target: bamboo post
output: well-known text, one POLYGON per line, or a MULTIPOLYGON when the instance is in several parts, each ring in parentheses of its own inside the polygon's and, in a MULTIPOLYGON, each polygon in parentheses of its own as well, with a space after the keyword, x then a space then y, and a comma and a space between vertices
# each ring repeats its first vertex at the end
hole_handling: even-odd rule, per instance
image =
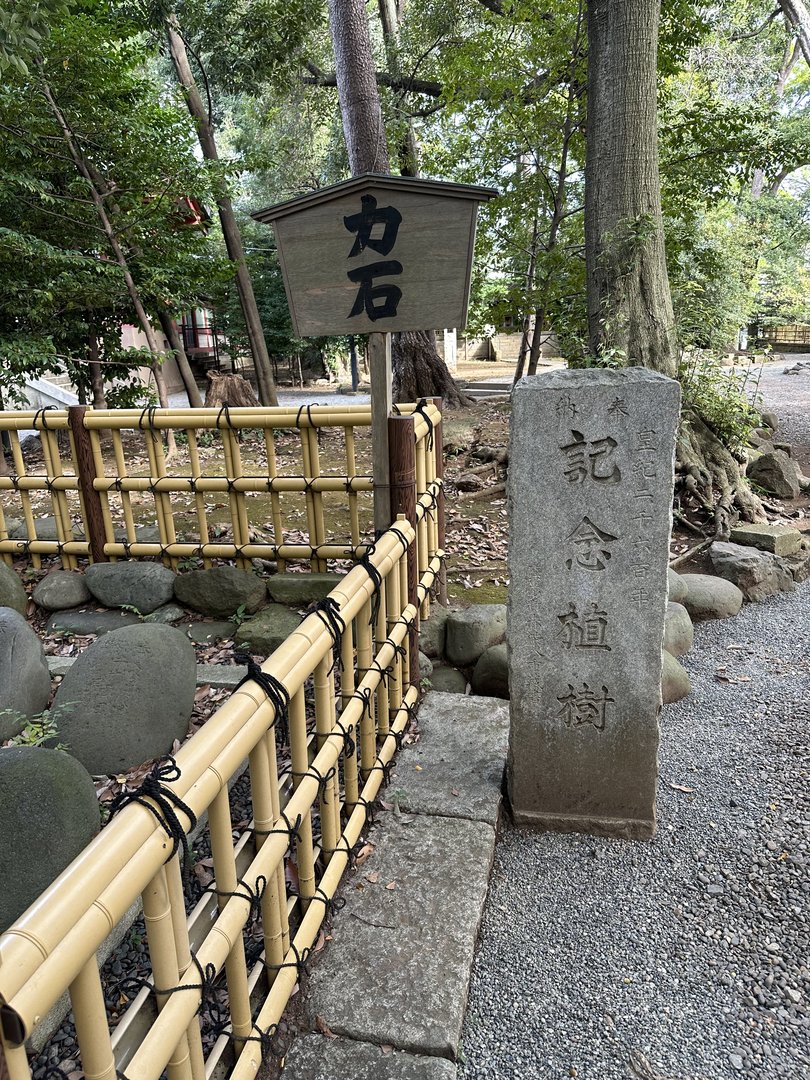
POLYGON ((97 476, 90 435, 84 424, 84 419, 87 406, 68 406, 68 421, 73 436, 75 451, 75 464, 84 505, 90 552, 93 562, 105 562, 110 561, 104 552, 105 538, 104 519, 100 497, 94 486, 97 476))
POLYGON ((392 405, 392 380, 391 335, 386 333, 371 333, 368 340, 372 406, 371 428, 372 438, 372 454, 374 489, 374 526, 377 533, 386 530, 391 522, 390 477, 390 465, 388 441, 388 420, 392 405))
MULTIPOLYGON (((444 475, 443 430, 443 420, 440 419, 434 426, 435 476, 441 483, 437 497, 438 546, 440 551, 445 552, 446 532, 445 503, 445 495, 443 483, 444 475)), ((446 559, 443 557, 438 580, 438 593, 439 603, 444 606, 448 605, 446 559)), ((441 414, 444 400, 440 397, 436 397, 431 400, 441 414)))
MULTIPOLYGON (((393 416, 388 419, 388 437, 390 456, 391 498, 391 511, 394 516, 403 515, 413 527, 417 529, 416 512, 416 463, 414 421, 413 416, 393 416)), ((410 545, 407 555, 408 577, 408 588, 406 602, 418 607, 417 587, 418 573, 416 541, 410 545)), ((419 669, 418 646, 418 619, 415 619, 408 633, 409 669, 411 679, 415 681, 419 669)))

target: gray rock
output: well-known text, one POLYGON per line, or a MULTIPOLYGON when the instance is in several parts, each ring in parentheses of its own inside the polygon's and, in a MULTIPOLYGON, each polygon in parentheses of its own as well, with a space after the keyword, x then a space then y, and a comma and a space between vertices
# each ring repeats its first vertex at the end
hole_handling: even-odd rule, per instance
POLYGON ((144 616, 173 599, 175 575, 171 570, 158 563, 130 561, 116 563, 98 563, 88 566, 85 572, 85 580, 88 588, 98 602, 109 608, 131 607, 144 616))
POLYGON ((446 622, 446 635, 445 652, 448 660, 453 664, 459 666, 473 665, 487 648, 502 641, 506 632, 506 606, 502 604, 476 604, 462 610, 450 612, 446 622))
POLYGON ((492 698, 430 692, 425 698, 419 710, 420 740, 401 753, 392 776, 391 789, 397 791, 400 809, 412 813, 468 818, 497 826, 500 808, 509 732, 509 706, 492 698))
POLYGON ((457 1070, 453 1063, 445 1059, 390 1050, 385 1052, 378 1045, 344 1039, 330 1039, 321 1035, 310 1034, 296 1039, 286 1056, 282 1074, 283 1080, 361 1080, 456 1080, 457 1070))
POLYGON ((55 570, 50 573, 37 584, 32 595, 34 602, 40 607, 48 611, 56 611, 78 607, 90 601, 91 595, 82 573, 60 570, 55 570))
POLYGON ((464 694, 467 686, 467 678, 455 668, 444 665, 434 665, 429 681, 432 689, 441 693, 464 694))
POLYGON ((0 559, 0 607, 12 608, 21 615, 25 616, 27 609, 28 598, 25 590, 16 572, 0 559))
POLYGON ((679 604, 683 604, 687 591, 687 586, 682 576, 675 571, 668 568, 668 600, 673 603, 679 604))
POLYGON ((419 654, 419 676, 420 680, 429 678, 433 670, 433 664, 430 658, 420 651, 419 654))
POLYGON ((295 607, 302 607, 326 597, 342 581, 342 575, 330 573, 308 573, 289 573, 277 574, 267 581, 267 593, 273 601, 295 607))
MULTIPOLYGON (((34 528, 37 540, 48 541, 59 541, 56 519, 52 516, 34 518, 34 528)), ((22 520, 15 524, 15 528, 9 528, 9 538, 17 540, 29 540, 27 524, 22 520)), ((73 532, 73 541, 79 541, 84 540, 84 535, 81 530, 74 527, 73 532)))
POLYGON ((4 839, 0 846, 0 933, 7 929, 84 848, 100 828, 100 811, 92 779, 78 761, 65 752, 37 747, 0 748, 0 833, 4 839))
POLYGON ((483 653, 477 662, 472 674, 471 682, 473 694, 508 699, 509 693, 507 647, 506 643, 492 646, 483 653))
POLYGON ((149 623, 168 624, 172 624, 182 619, 186 616, 185 609, 174 603, 167 603, 152 611, 144 621, 149 623))
POLYGON ((710 555, 714 569, 718 575, 732 582, 740 588, 746 600, 753 602, 759 602, 782 591, 791 591, 795 586, 793 577, 781 558, 765 551, 732 543, 716 542, 710 547, 710 555))
MULTIPOLYGON (((156 525, 136 525, 134 530, 135 532, 135 542, 140 543, 161 543, 160 528, 156 525)), ((114 530, 114 539, 121 544, 127 541, 127 532, 125 528, 117 526, 114 530)))
POLYGON ((175 739, 184 739, 193 707, 196 682, 196 659, 193 647, 182 632, 169 626, 144 624, 110 632, 81 654, 65 676, 54 699, 60 737, 92 775, 116 773, 168 753, 175 739))
POLYGON ((702 574, 682 574, 688 589, 684 604, 691 618, 695 621, 728 618, 738 614, 744 599, 741 590, 734 584, 721 578, 702 574))
POLYGON ((763 523, 739 525, 731 529, 730 538, 732 543, 756 548, 773 553, 778 556, 784 556, 794 554, 799 550, 803 534, 798 530, 788 526, 763 523))
POLYGON ((10 739, 22 731, 28 719, 41 713, 47 705, 50 692, 50 677, 42 644, 23 616, 12 608, 0 607, 0 742, 10 739))
POLYGON ((235 637, 237 630, 236 624, 231 621, 220 621, 202 621, 190 623, 184 628, 191 641, 197 644, 209 644, 213 642, 230 639, 235 637))
MULTIPOLYGON (((120 611, 71 611, 56 612, 49 618, 46 628, 47 634, 77 635, 81 636, 92 635, 100 636, 109 632, 128 626, 138 625, 143 622, 138 616, 132 613, 120 611)), ((151 625, 144 621, 142 625, 151 625)))
POLYGON ((434 603, 431 608, 431 613, 428 619, 420 623, 419 640, 420 649, 424 654, 432 659, 439 659, 444 655, 445 649, 446 624, 450 613, 450 609, 434 603))
POLYGON ((254 614, 267 598, 265 582, 250 571, 245 571, 235 567, 223 566, 205 570, 197 570, 179 575, 175 578, 174 591, 177 601, 193 610, 218 619, 226 619, 236 614, 242 607, 247 614, 254 614))
POLYGON ((208 685, 214 688, 235 689, 249 671, 246 665, 206 664, 198 664, 196 668, 197 686, 208 685))
POLYGON ((692 689, 689 675, 675 657, 668 652, 664 650, 662 669, 662 704, 670 704, 676 702, 690 694, 692 689))
POLYGON ((748 471, 748 477, 761 488, 779 498, 786 499, 792 499, 798 496, 800 488, 795 466, 789 457, 783 451, 775 450, 771 453, 766 453, 752 463, 748 471))
POLYGON ((776 413, 771 411, 766 410, 761 413, 762 424, 773 432, 777 431, 779 427, 779 419, 776 413))
POLYGON ((694 628, 688 612, 681 603, 668 602, 665 619, 663 647, 671 656, 678 657, 685 654, 692 646, 694 639, 694 628))
POLYGON ((363 865, 363 873, 377 872, 377 883, 344 889, 345 907, 333 924, 328 961, 312 969, 309 1008, 312 1018, 320 1016, 333 1033, 361 1041, 390 1045, 413 1053, 452 1058, 457 1054, 470 971, 494 847, 494 830, 489 824, 457 818, 415 815, 406 825, 390 813, 379 817, 374 834, 375 851, 363 865), (426 849, 442 873, 426 874, 424 859, 426 849))
POLYGON ((277 604, 269 604, 252 618, 242 623, 235 632, 235 644, 247 648, 251 653, 267 657, 280 646, 287 637, 300 625, 301 619, 297 614, 285 606, 277 604))
POLYGON ((784 557, 784 564, 793 576, 794 582, 799 583, 804 581, 810 578, 810 552, 802 550, 795 555, 784 557))

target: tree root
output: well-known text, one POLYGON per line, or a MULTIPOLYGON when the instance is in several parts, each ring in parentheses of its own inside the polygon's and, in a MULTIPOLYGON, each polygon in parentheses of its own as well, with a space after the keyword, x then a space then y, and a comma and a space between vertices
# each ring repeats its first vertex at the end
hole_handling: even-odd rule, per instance
POLYGON ((681 502, 708 516, 711 522, 709 529, 717 539, 727 539, 733 524, 742 519, 749 522, 766 521, 767 517, 761 500, 751 489, 741 470, 741 465, 692 407, 682 413, 676 448, 676 493, 681 502))

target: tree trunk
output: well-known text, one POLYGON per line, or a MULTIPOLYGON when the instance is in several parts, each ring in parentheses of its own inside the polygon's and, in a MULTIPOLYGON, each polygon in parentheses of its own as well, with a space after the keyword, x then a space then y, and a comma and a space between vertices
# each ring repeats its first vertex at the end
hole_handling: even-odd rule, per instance
POLYGON ((185 389, 190 407, 195 408, 201 408, 203 404, 182 340, 174 320, 166 310, 160 309, 157 314, 163 331, 174 354, 185 389))
POLYGON ((810 66, 810 14, 804 0, 777 0, 788 22, 795 31, 797 40, 806 61, 810 66))
MULTIPOLYGON (((139 290, 132 276, 127 259, 106 209, 102 195, 66 118, 59 107, 44 76, 40 82, 43 94, 59 126, 64 141, 77 170, 86 183, 99 221, 115 260, 121 271, 129 297, 153 358, 152 367, 161 407, 169 408, 167 389, 161 368, 162 352, 158 345, 154 330, 144 307, 139 290)), ((176 442, 173 430, 167 428, 167 450, 170 457, 176 452, 176 442)))
MULTIPOLYGON (((217 199, 218 212, 228 255, 235 267, 237 289, 245 321, 256 374, 259 400, 263 406, 277 406, 278 402, 271 364, 250 276, 247 266, 241 236, 230 197, 223 195, 217 199)), ((196 126, 201 149, 206 160, 218 161, 218 153, 211 123, 194 78, 176 15, 166 16, 166 30, 171 58, 179 81, 184 90, 187 106, 196 126)))
POLYGON ((545 310, 542 306, 538 306, 534 314, 534 326, 532 336, 531 347, 529 355, 528 375, 535 375, 537 370, 538 363, 541 353, 541 348, 542 336, 545 319, 545 310))
MULTIPOLYGON (((352 175, 368 172, 390 173, 390 163, 372 53, 365 0, 329 0, 329 20, 335 58, 336 78, 344 133, 352 175)), ((422 397, 441 396, 447 405, 464 404, 467 400, 452 379, 427 332, 409 332, 398 335, 392 346, 393 385, 394 401, 411 401, 422 397)))
MULTIPOLYGON (((677 345, 664 249, 658 158, 656 85, 660 0, 588 0, 588 31, 589 53, 585 218, 588 308, 590 352, 597 357, 617 352, 628 364, 648 366, 674 378, 677 373, 677 345)), ((740 515, 752 521, 766 518, 760 502, 741 475, 739 463, 692 408, 684 408, 677 445, 676 496, 701 516, 710 515, 709 529, 715 536, 727 538, 732 521, 740 515)))
POLYGON ((89 361, 88 368, 94 409, 106 409, 107 405, 103 382, 103 375, 101 365, 99 361, 99 353, 98 338, 95 330, 92 326, 88 334, 88 355, 89 361))
POLYGON ((631 365, 644 365, 674 377, 677 370, 677 344, 665 257, 660 194, 656 96, 658 27, 660 16, 660 0, 588 0, 589 57, 585 212, 589 347, 593 357, 617 352, 631 365))

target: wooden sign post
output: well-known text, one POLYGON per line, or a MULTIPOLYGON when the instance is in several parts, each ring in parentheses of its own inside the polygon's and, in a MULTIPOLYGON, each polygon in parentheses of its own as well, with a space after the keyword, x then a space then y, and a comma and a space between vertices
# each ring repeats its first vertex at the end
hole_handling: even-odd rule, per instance
POLYGON ((497 196, 495 189, 412 178, 368 173, 252 214, 257 221, 273 224, 294 331, 298 337, 368 334, 372 392, 372 425, 376 529, 383 530, 390 524, 387 421, 391 408, 391 332, 466 325, 478 203, 497 196))

